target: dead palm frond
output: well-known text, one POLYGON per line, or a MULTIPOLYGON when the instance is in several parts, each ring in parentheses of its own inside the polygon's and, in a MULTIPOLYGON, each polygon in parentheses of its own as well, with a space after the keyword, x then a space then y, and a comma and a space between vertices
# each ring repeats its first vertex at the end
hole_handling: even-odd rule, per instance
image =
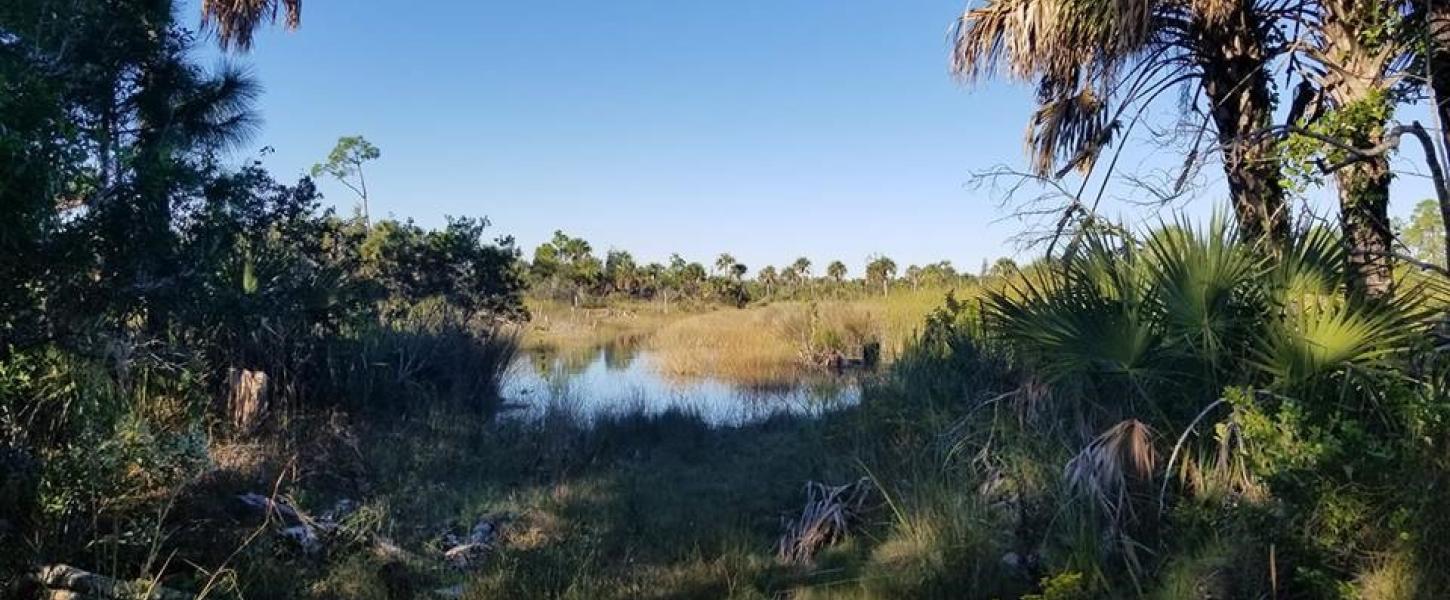
POLYGON ((1128 114, 1139 114, 1166 90, 1187 88, 1183 97, 1191 99, 1217 129, 1227 176, 1244 237, 1256 239, 1270 232, 1280 242, 1289 235, 1277 167, 1266 163, 1273 159, 1274 138, 1259 133, 1272 125, 1273 107, 1268 66, 1283 46, 1273 39, 1279 22, 1287 18, 1281 3, 1261 0, 987 0, 982 6, 965 11, 953 31, 952 71, 969 83, 1004 71, 1010 78, 1038 83, 1037 109, 1028 125, 1027 137, 1034 173, 1061 178, 1070 170, 1090 171, 1101 152, 1126 134, 1119 131, 1128 114))
POLYGON ((1119 422, 1105 431, 1085 446, 1066 466, 1064 476, 1070 489, 1093 500, 1119 531, 1133 515, 1133 500, 1153 478, 1157 467, 1158 456, 1153 442, 1154 432, 1148 425, 1134 418, 1119 422))
POLYGON ((202 0, 202 26, 207 29, 215 28, 222 49, 250 50, 255 30, 266 21, 275 22, 281 12, 284 16, 284 24, 289 29, 295 29, 300 25, 301 9, 301 0, 202 0))
POLYGON ((1168 13, 1160 7, 1171 3, 1149 1, 995 0, 963 14, 955 30, 952 69, 963 80, 974 81, 1003 69, 1014 79, 1038 82, 1038 107, 1028 126, 1029 153, 1034 157, 1034 171, 1045 176, 1058 170, 1058 163, 1067 163, 1067 167, 1087 168, 1099 152, 1110 144, 1120 122, 1115 116, 1128 99, 1152 87, 1151 81, 1168 73, 1166 55, 1153 49, 1154 32, 1168 13))
POLYGON ((807 501, 798 518, 786 522, 786 530, 777 543, 777 555, 784 562, 794 564, 805 564, 810 562, 819 550, 844 538, 859 521, 875 486, 869 478, 863 478, 853 483, 837 486, 832 486, 812 481, 805 485, 807 501))

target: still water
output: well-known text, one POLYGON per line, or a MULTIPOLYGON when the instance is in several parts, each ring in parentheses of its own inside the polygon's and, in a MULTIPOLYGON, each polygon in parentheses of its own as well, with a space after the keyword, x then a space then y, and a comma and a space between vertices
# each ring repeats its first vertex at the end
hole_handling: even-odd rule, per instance
POLYGON ((658 356, 636 344, 620 342, 585 352, 563 354, 545 350, 526 351, 516 360, 503 386, 503 398, 516 413, 535 417, 550 409, 571 411, 588 420, 612 413, 640 411, 653 414, 676 408, 693 412, 711 424, 736 425, 761 420, 776 414, 814 415, 859 402, 859 384, 850 376, 821 374, 803 377, 796 381, 768 386, 748 386, 713 377, 680 380, 663 376, 656 367, 658 356))

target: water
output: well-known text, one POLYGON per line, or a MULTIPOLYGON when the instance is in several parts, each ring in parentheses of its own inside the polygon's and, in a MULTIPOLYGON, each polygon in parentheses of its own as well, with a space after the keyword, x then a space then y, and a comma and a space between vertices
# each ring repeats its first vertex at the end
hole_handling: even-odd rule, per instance
POLYGON ((625 340, 587 352, 564 354, 541 350, 526 352, 515 361, 503 386, 503 397, 508 405, 527 415, 538 416, 550 409, 571 411, 584 419, 593 419, 601 415, 636 411, 653 414, 673 408, 686 409, 713 425, 737 425, 761 420, 776 414, 815 415, 859 402, 859 386, 853 377, 835 375, 808 376, 792 383, 761 388, 739 384, 713 377, 677 380, 663 376, 655 367, 659 356, 625 340))

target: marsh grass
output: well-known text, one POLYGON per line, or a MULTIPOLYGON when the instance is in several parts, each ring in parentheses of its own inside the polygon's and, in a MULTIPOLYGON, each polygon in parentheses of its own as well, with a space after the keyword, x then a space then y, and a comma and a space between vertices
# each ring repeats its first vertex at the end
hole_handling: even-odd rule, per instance
POLYGON ((864 343, 882 343, 884 360, 888 362, 901 353, 922 325, 927 314, 941 306, 950 290, 933 288, 914 291, 894 290, 890 296, 816 302, 782 302, 736 309, 724 309, 684 317, 662 326, 646 343, 660 358, 659 367, 664 375, 678 378, 715 377, 746 385, 767 386, 799 380, 805 373, 822 368, 822 358, 836 352, 844 357, 860 358, 864 343))
POLYGON ((794 304, 775 304, 767 306, 735 310, 727 309, 693 316, 673 322, 660 330, 648 342, 648 347, 659 357, 656 366, 664 376, 679 378, 717 377, 748 385, 766 386, 794 380, 805 369, 799 362, 795 348, 782 327, 783 320, 800 314, 804 307, 794 304))
POLYGON ((527 351, 547 351, 553 353, 591 353, 603 345, 623 339, 634 340, 646 338, 667 324, 710 309, 687 304, 612 299, 608 305, 579 307, 549 299, 531 298, 525 303, 532 317, 522 339, 522 348, 527 351))

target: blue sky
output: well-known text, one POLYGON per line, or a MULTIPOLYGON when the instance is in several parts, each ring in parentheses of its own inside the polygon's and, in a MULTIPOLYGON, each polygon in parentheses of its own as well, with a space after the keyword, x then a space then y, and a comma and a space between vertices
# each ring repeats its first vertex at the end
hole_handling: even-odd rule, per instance
MULTIPOLYGON (((673 252, 704 262, 727 250, 753 269, 806 256, 820 265, 839 257, 858 273, 868 254, 885 253, 902 265, 946 259, 974 271, 983 259, 1019 253, 1009 240, 1024 228, 1000 207, 998 194, 969 185, 972 173, 998 165, 1025 166, 1021 139, 1030 104, 1029 89, 1002 81, 964 88, 948 74, 948 31, 965 0, 736 0, 729 2, 528 0, 306 2, 300 31, 266 30, 251 53, 233 58, 251 67, 266 89, 259 106, 265 124, 253 145, 276 149, 264 161, 281 179, 298 175, 323 157, 340 135, 362 134, 383 150, 367 173, 374 217, 390 214, 437 226, 445 215, 488 216, 499 234, 514 235, 527 252, 557 229, 588 239, 599 249, 626 248, 643 260, 662 260, 673 252)), ((1130 145, 1123 165, 1146 171, 1163 165, 1164 154, 1140 140, 1130 145)), ((1188 205, 1194 215, 1210 212, 1220 196, 1212 167, 1204 196, 1188 205)), ((349 211, 356 201, 339 184, 321 184, 330 201, 349 211)), ((1129 202, 1119 202, 1109 212, 1142 218, 1129 202)), ((1409 185, 1396 195, 1424 196, 1409 185)))

